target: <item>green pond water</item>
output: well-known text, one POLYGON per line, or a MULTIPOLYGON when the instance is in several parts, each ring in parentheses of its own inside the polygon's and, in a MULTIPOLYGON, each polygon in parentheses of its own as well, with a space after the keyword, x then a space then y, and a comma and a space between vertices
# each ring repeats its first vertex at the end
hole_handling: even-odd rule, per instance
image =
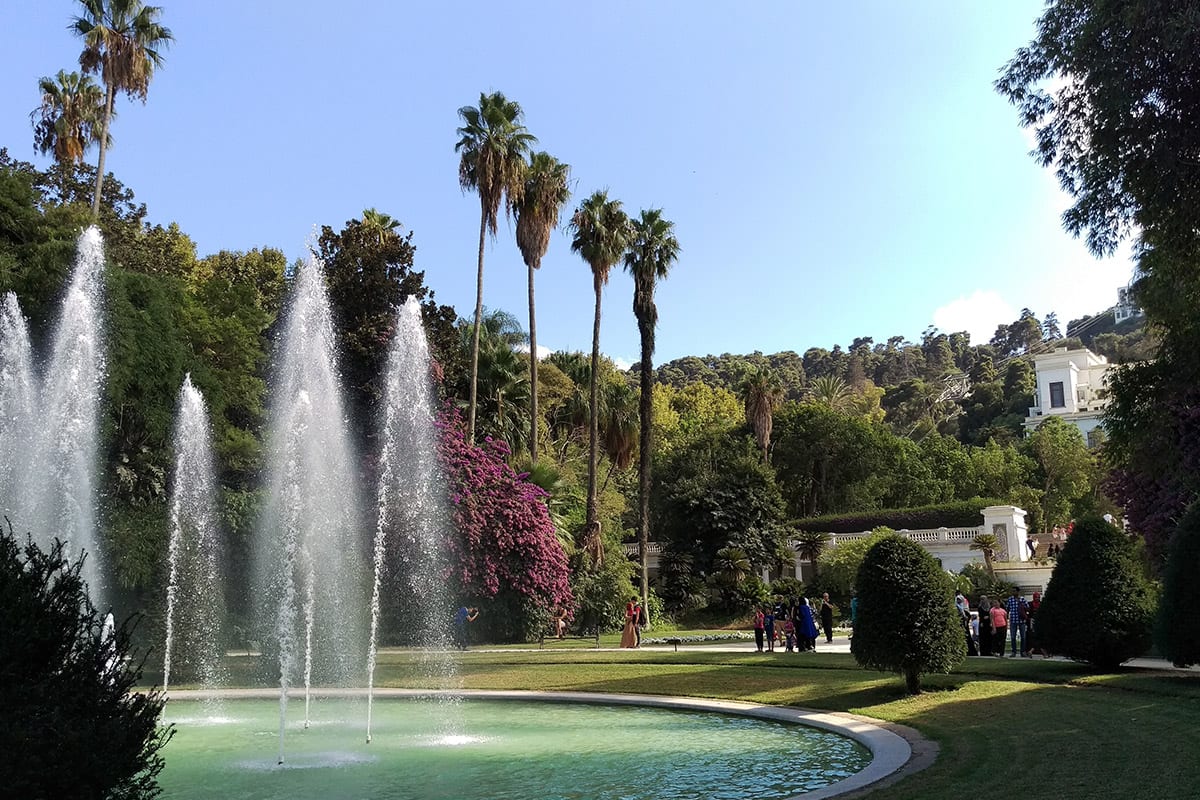
POLYGON ((172 700, 163 715, 178 731, 165 750, 166 767, 159 778, 166 799, 218 798, 259 799, 350 798, 402 800, 604 800, 785 798, 836 782, 866 767, 871 752, 851 739, 803 726, 714 713, 622 706, 478 700, 444 701, 375 699, 371 743, 365 744, 365 701, 340 699, 314 701, 310 729, 303 729, 303 701, 290 703, 284 765, 278 765, 278 701, 233 699, 218 706, 172 700))

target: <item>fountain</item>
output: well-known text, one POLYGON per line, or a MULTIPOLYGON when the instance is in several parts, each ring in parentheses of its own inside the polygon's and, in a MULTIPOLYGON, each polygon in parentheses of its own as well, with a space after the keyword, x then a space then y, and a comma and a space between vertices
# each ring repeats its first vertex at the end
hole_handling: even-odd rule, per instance
MULTIPOLYGON (((374 577, 371 601, 371 623, 367 667, 368 699, 366 741, 371 742, 371 716, 381 608, 381 589, 386 571, 396 574, 401 585, 393 588, 402 594, 407 619, 422 621, 406 633, 423 652, 425 672, 440 676, 444 686, 454 677, 454 663, 448 654, 452 602, 447 592, 443 542, 448 539, 447 523, 448 515, 438 469, 433 387, 430 376, 430 355, 417 298, 412 296, 398 311, 396 328, 389 355, 383 413, 376 527, 374 546, 374 577)), ((439 717, 453 725, 455 714, 443 713, 439 717)))
POLYGON ((211 450, 211 433, 203 395, 193 385, 188 373, 180 390, 174 436, 175 464, 170 502, 167 600, 163 688, 168 690, 172 673, 172 659, 182 656, 185 665, 204 688, 213 689, 222 685, 220 631, 224 611, 223 584, 220 566, 221 548, 216 502, 215 475, 211 450))
POLYGON ((335 684, 361 680, 361 654, 367 649, 363 640, 366 603, 363 561, 361 557, 360 499, 356 487, 357 463, 352 456, 335 358, 333 327, 321 264, 314 256, 299 268, 282 336, 271 401, 267 469, 267 499, 263 510, 258 563, 278 652, 280 694, 279 725, 279 759, 281 764, 289 689, 298 680, 302 680, 305 694, 305 725, 309 722, 311 689, 314 679, 335 684))
POLYGON ((99 401, 104 373, 101 315, 103 291, 103 241, 98 229, 92 225, 79 236, 74 268, 62 302, 48 363, 41 383, 35 381, 28 331, 14 295, 6 296, 0 319, 0 416, 4 421, 0 434, 10 464, 21 464, 20 474, 9 472, 0 476, 4 510, 19 528, 32 532, 38 544, 47 549, 55 536, 63 541, 66 555, 74 560, 84 551, 88 554, 82 571, 94 602, 99 605, 103 586, 95 518, 95 493, 99 427, 99 401))

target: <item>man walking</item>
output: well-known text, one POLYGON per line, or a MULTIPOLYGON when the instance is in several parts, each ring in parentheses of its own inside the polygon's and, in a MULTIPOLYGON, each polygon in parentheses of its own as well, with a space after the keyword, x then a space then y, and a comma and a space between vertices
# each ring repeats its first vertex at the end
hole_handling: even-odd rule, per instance
MULTIPOLYGON (((1011 656, 1016 657, 1024 654, 1024 644, 1026 636, 1025 621, 1022 617, 1021 610, 1023 603, 1018 590, 1015 586, 1005 604, 1008 620, 1009 635, 1011 643, 1011 656)), ((1001 651, 1003 648, 1003 642, 1001 642, 1001 651)))

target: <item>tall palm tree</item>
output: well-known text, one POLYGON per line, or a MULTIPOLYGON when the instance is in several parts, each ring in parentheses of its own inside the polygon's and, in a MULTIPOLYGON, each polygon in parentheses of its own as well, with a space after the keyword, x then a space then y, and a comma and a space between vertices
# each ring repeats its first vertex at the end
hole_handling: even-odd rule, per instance
POLYGON ((528 270, 530 402, 530 457, 533 464, 537 464, 537 447, 539 418, 537 384, 538 363, 535 312, 534 274, 548 248, 551 233, 558 225, 560 209, 570 199, 569 179, 570 167, 545 152, 537 152, 531 156, 520 195, 514 204, 517 219, 516 241, 528 270))
POLYGON ((34 143, 37 150, 44 154, 52 153, 56 161, 62 164, 82 162, 87 149, 99 139, 101 122, 105 105, 105 93, 88 75, 60 70, 53 78, 43 77, 38 81, 42 104, 30 114, 34 127, 34 143))
POLYGON ((390 238, 399 235, 398 231, 403 226, 400 222, 384 212, 380 212, 373 208, 368 208, 363 211, 362 219, 363 227, 370 232, 377 235, 380 246, 385 244, 390 238))
POLYGON ((605 487, 613 469, 627 470, 632 464, 638 439, 638 400, 636 392, 626 381, 623 380, 607 384, 603 404, 603 448, 612 463, 606 478, 605 487))
POLYGON ((100 122, 98 163, 96 184, 92 207, 93 218, 98 217, 115 95, 120 92, 145 102, 154 71, 163 64, 162 51, 174 40, 171 31, 159 23, 162 7, 144 5, 141 0, 79 0, 83 13, 74 19, 71 27, 83 40, 85 46, 78 62, 86 73, 98 73, 105 88, 104 112, 100 122))
POLYGON ((454 150, 460 154, 459 179, 463 191, 475 191, 480 199, 481 215, 478 250, 477 291, 471 358, 471 372, 468 427, 470 440, 474 441, 477 396, 479 331, 483 310, 483 270, 485 237, 488 230, 495 236, 500 207, 503 201, 507 212, 511 212, 516 194, 521 191, 525 164, 525 157, 536 140, 522 124, 523 112, 519 104, 509 100, 500 91, 489 95, 481 93, 478 107, 466 106, 459 109, 458 113, 464 124, 457 129, 458 140, 454 150))
POLYGON ((679 255, 680 246, 674 234, 674 224, 662 217, 661 209, 642 210, 640 217, 632 221, 630 246, 624 257, 624 263, 634 282, 633 310, 637 321, 641 341, 640 378, 639 507, 638 529, 643 609, 648 609, 649 578, 648 573, 649 510, 651 486, 651 471, 654 376, 652 358, 655 348, 655 332, 658 316, 654 295, 657 281, 666 277, 679 255))
POLYGON ((784 396, 784 389, 778 376, 768 368, 761 368, 747 377, 741 386, 747 423, 751 425, 757 442, 762 451, 764 464, 769 463, 769 447, 773 421, 773 413, 779 406, 784 396))
POLYGON ((607 191, 603 190, 594 193, 582 202, 571 217, 570 228, 573 234, 572 251, 578 253, 590 266, 593 276, 595 304, 590 378, 589 451, 588 491, 584 538, 592 552, 600 552, 594 543, 601 537, 598 516, 596 478, 598 446, 598 408, 599 346, 602 292, 613 266, 621 259, 629 240, 629 219, 622 209, 620 201, 608 199, 607 191))

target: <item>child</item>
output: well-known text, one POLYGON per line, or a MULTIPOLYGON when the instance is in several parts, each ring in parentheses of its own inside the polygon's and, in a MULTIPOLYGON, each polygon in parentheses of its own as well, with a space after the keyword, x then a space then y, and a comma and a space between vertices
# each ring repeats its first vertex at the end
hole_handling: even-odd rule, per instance
POLYGON ((785 622, 784 628, 786 648, 786 652, 794 652, 796 647, 796 641, 795 628, 793 623, 790 619, 785 622))

